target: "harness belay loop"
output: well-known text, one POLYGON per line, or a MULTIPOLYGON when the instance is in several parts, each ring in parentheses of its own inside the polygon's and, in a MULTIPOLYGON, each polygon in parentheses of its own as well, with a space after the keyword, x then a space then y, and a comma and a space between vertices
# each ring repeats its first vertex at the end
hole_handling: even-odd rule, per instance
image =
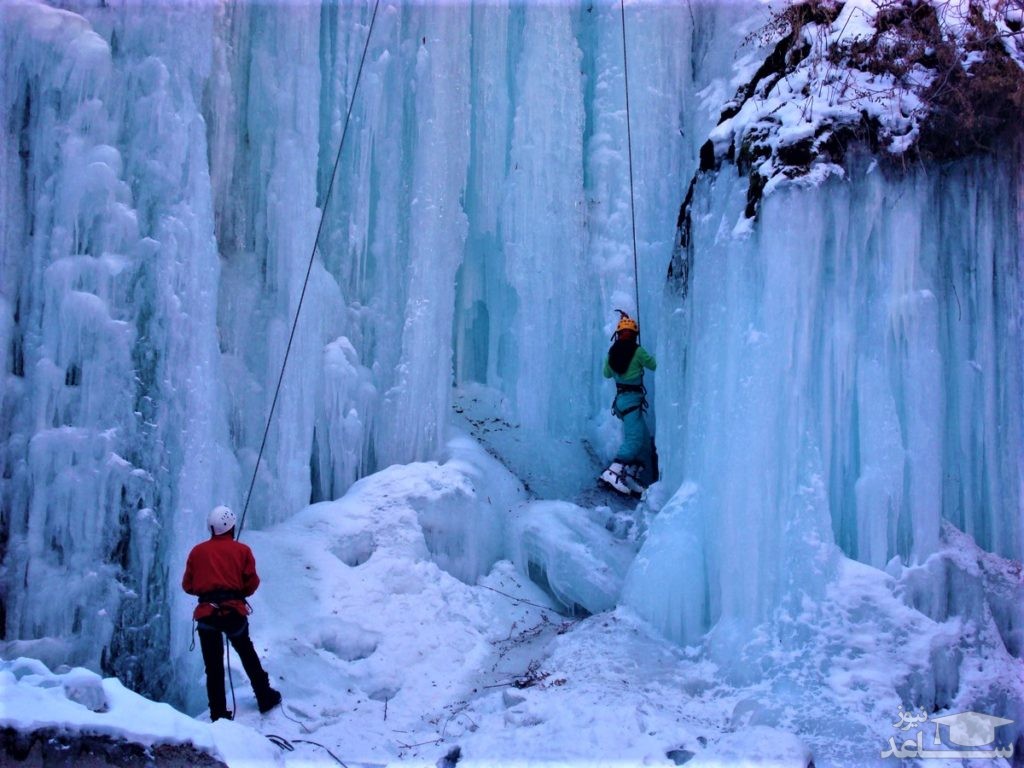
POLYGON ((229 606, 223 606, 220 604, 229 601, 239 601, 245 604, 245 615, 251 615, 253 610, 244 593, 238 590, 224 589, 201 593, 197 598, 200 605, 207 604, 214 606, 217 610, 217 615, 224 615, 224 612, 234 610, 229 606))
POLYGON ((630 414, 638 410, 645 411, 648 409, 648 402, 646 398, 646 389, 642 381, 637 384, 632 384, 616 382, 616 395, 613 401, 611 411, 616 417, 621 419, 630 414), (618 400, 618 396, 626 393, 640 393, 642 396, 641 401, 637 404, 625 409, 619 409, 617 404, 618 400))
POLYGON ((246 595, 239 590, 223 589, 213 590, 198 595, 198 601, 200 605, 205 603, 217 605, 222 602, 234 600, 246 601, 246 595))

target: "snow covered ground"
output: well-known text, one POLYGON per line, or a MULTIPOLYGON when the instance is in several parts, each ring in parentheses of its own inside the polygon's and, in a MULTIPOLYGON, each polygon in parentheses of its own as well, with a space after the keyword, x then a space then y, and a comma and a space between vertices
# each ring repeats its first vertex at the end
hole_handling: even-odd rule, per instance
MULTIPOLYGON (((630 538, 597 523, 596 510, 528 499, 516 478, 472 439, 460 434, 449 441, 447 461, 396 465, 359 482, 339 501, 314 504, 287 522, 242 536, 254 549, 263 584, 253 599, 252 635, 275 685, 284 693, 284 706, 262 717, 236 657, 232 656, 238 720, 210 724, 134 695, 117 682, 80 669, 52 671, 27 658, 0 666, 1 726, 25 731, 42 728, 120 736, 146 745, 190 743, 231 765, 335 765, 332 754, 349 766, 393 764, 483 766, 540 765, 766 765, 779 766, 896 764, 883 756, 901 705, 921 702, 936 679, 935 656, 948 646, 962 656, 973 653, 964 637, 992 626, 983 616, 949 618, 956 607, 928 605, 933 585, 973 571, 978 588, 977 556, 1012 608, 1014 575, 998 557, 982 554, 964 536, 923 566, 891 574, 843 559, 832 562, 824 599, 816 604, 805 598, 796 611, 745 644, 745 670, 771 659, 772 669, 737 680, 716 657, 715 647, 735 647, 721 626, 703 647, 681 648, 663 639, 626 607, 575 619, 559 613, 551 596, 524 576, 531 564, 498 558, 504 550, 531 557, 500 537, 524 536, 519 515, 534 508, 533 526, 543 537, 545 523, 560 531, 570 519, 587 537, 566 538, 562 549, 533 564, 550 571, 583 563, 600 570, 630 538), (264 736, 281 737, 294 751, 280 750, 264 736)), ((1002 690, 1010 697, 1022 684, 1020 662, 990 654, 997 644, 988 638, 985 665, 963 673, 958 691, 932 692, 935 712, 956 711, 956 699, 1000 690, 991 678, 1009 675, 1002 690)), ((957 593, 970 593, 969 578, 957 585, 957 593)), ((984 759, 979 765, 1005 765, 1007 761, 984 759)))

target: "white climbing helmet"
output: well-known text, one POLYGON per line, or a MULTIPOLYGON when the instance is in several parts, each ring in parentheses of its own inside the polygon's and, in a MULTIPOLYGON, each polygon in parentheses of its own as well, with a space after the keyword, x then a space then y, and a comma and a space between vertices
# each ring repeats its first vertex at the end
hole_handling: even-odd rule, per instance
POLYGON ((236 526, 236 517, 233 511, 229 507, 221 505, 216 507, 209 513, 207 523, 214 535, 222 535, 236 526))

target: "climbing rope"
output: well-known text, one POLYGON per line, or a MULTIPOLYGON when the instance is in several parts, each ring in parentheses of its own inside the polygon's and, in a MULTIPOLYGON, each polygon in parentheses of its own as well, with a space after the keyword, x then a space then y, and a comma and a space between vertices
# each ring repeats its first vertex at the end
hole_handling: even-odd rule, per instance
POLYGON ((313 733, 311 729, 307 727, 304 723, 288 714, 287 708, 282 703, 280 709, 281 714, 288 720, 296 724, 307 734, 313 733))
POLYGON ((232 719, 237 715, 237 705, 235 689, 233 682, 233 678, 230 663, 230 640, 226 633, 224 636, 225 648, 225 663, 232 699, 232 719))
POLYGON ((325 222, 328 205, 332 195, 354 104, 373 31, 380 0, 375 0, 374 7, 348 108, 338 149, 323 204, 319 222, 298 304, 295 313, 272 403, 267 419, 260 448, 236 534, 236 540, 240 537, 258 473, 268 438, 269 431, 280 393, 287 364, 295 335, 315 256, 325 222))
POLYGON ((632 147, 631 138, 629 90, 626 33, 626 20, 624 8, 624 0, 620 0, 621 25, 622 37, 626 112, 627 122, 627 138, 630 196, 630 207, 632 231, 632 241, 636 310, 636 319, 638 324, 642 328, 640 321, 640 300, 636 232, 634 192, 632 147))
POLYGON ((311 744, 319 747, 323 749, 340 765, 344 768, 348 768, 346 764, 324 745, 315 741, 303 739, 295 739, 289 740, 276 734, 266 734, 266 738, 283 751, 290 752, 295 751, 294 744, 299 743, 311 744))
POLYGON ((560 617, 564 617, 564 615, 555 609, 532 602, 524 598, 517 597, 489 586, 481 584, 480 586, 507 598, 512 601, 517 606, 521 604, 525 604, 539 609, 543 611, 552 613, 560 617))

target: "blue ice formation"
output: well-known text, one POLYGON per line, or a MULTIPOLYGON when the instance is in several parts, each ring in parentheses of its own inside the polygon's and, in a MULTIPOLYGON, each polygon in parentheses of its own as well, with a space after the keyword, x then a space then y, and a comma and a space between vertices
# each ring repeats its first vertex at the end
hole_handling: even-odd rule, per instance
MULTIPOLYGON (((978 558, 1022 559, 1022 166, 1016 146, 992 157, 891 173, 861 154, 824 182, 783 185, 764 198, 756 221, 744 215, 748 183, 728 163, 695 183, 685 290, 665 275, 677 244, 677 215, 721 107, 760 55, 741 44, 766 21, 762 6, 627 3, 638 270, 634 275, 619 8, 609 3, 381 4, 358 94, 353 93, 372 3, 177 3, 150 14, 134 3, 8 1, 0 10, 3 140, 0 144, 0 344, 5 362, 0 381, 0 582, 4 651, 115 672, 132 686, 161 696, 182 697, 188 624, 175 576, 211 505, 244 503, 322 211, 325 223, 247 524, 267 527, 391 464, 444 457, 453 413, 528 486, 500 483, 506 498, 539 497, 501 526, 473 500, 456 525, 428 510, 419 518, 438 563, 471 582, 502 553, 532 567, 566 606, 595 611, 625 603, 676 642, 736 649, 803 599, 822 606, 865 567, 924 606, 934 604, 943 577, 967 585, 971 566, 948 555, 959 530, 980 548, 978 558), (600 367, 618 307, 636 314, 660 367, 648 383, 667 503, 622 537, 609 533, 618 523, 570 505, 618 439, 600 367), (353 114, 334 196, 322 210, 348 107, 353 114)), ((1020 605, 989 598, 982 584, 970 606, 993 619, 1000 643, 1020 657, 1020 605)))

